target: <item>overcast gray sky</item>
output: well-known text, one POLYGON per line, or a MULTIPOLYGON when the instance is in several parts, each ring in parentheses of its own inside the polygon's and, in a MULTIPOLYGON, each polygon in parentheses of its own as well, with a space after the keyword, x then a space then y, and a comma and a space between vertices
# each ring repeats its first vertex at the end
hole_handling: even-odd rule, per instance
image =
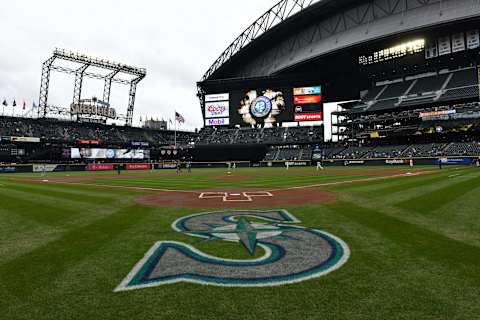
MULTIPOLYGON (((173 118, 174 108, 188 119, 185 127, 190 129, 202 126, 202 118, 196 93, 196 83, 219 55, 250 23, 275 4, 277 0, 249 0, 235 1, 213 0, 196 1, 192 0, 177 1, 129 0, 85 0, 78 2, 55 0, 0 1, 0 32, 2 36, 0 54, 0 99, 15 100, 20 104, 26 99, 28 106, 38 99, 42 63, 49 57, 55 47, 63 48, 147 68, 148 76, 138 87, 136 105, 136 122, 140 115, 156 118, 173 118)), ((52 78, 49 102, 56 105, 68 106, 72 100, 74 77, 55 73, 52 78)), ((128 100, 128 86, 113 86, 111 104, 121 113, 125 113, 128 100)), ((102 96, 103 81, 85 80, 82 97, 102 96)))

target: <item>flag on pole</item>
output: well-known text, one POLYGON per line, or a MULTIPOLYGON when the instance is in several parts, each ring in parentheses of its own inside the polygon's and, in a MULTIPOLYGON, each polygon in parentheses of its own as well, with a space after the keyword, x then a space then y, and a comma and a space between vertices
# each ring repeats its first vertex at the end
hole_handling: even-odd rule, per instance
POLYGON ((175 120, 179 122, 180 123, 185 123, 185 118, 177 112, 175 112, 175 120))
POLYGON ((140 122, 144 122, 142 120, 142 116, 140 116, 140 122))
POLYGON ((2 104, 4 105, 2 106, 8 106, 8 104, 5 98, 2 104))
POLYGON ((37 108, 37 106, 35 102, 32 103, 32 107, 33 109, 37 108))
POLYGON ((15 101, 14 99, 13 104, 13 105, 11 106, 16 107, 16 99, 15 101))
POLYGON ((172 124, 173 124, 173 123, 172 119, 169 119, 169 123, 172 124))

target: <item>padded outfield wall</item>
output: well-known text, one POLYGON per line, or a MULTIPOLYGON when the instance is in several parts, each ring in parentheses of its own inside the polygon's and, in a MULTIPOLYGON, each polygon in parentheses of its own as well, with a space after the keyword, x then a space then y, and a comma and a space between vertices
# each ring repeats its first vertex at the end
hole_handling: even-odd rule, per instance
MULTIPOLYGON (((27 173, 73 172, 116 171, 119 164, 107 164, 44 164, 0 165, 0 174, 27 173)), ((316 167, 317 162, 311 161, 261 161, 257 162, 243 161, 231 161, 229 162, 195 162, 191 163, 192 168, 196 169, 219 168, 227 168, 235 163, 236 168, 274 167, 287 167, 287 162, 289 167, 316 167)), ((334 166, 410 166, 410 159, 337 159, 321 161, 324 167, 334 166)), ((443 165, 471 166, 476 164, 476 162, 480 157, 446 157, 442 158, 414 158, 414 166, 437 166, 440 160, 443 165)), ((120 171, 155 170, 174 170, 177 164, 173 162, 157 162, 155 163, 146 163, 120 164, 120 171)), ((181 163, 183 170, 187 163, 181 163)))

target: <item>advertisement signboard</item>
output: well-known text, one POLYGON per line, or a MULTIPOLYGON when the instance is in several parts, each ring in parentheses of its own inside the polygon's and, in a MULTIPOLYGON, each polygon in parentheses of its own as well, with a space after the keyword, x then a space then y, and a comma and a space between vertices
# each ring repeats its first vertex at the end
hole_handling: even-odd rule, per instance
POLYGON ((323 113, 321 112, 316 112, 314 113, 307 113, 295 114, 295 121, 299 122, 306 121, 323 121, 323 113))
POLYGON ((205 121, 205 125, 208 126, 222 126, 229 125, 229 122, 230 124, 229 118, 219 118, 215 119, 206 119, 205 121))
POLYGON ((385 160, 385 164, 390 165, 406 165, 410 164, 410 160, 400 159, 388 159, 390 160, 385 160))
POLYGON ((467 43, 467 48, 470 49, 476 49, 480 47, 480 37, 479 30, 477 29, 473 30, 471 30, 466 33, 467 43))
POLYGON ((101 142, 98 140, 77 140, 77 143, 83 145, 100 145, 101 142))
POLYGON ((40 138, 34 137, 11 137, 11 142, 15 142, 32 143, 40 143, 40 138))
POLYGON ((12 173, 17 172, 17 168, 14 166, 0 166, 0 173, 12 173))
POLYGON ((451 41, 450 36, 446 36, 438 39, 439 56, 450 54, 451 54, 452 50, 451 45, 451 41))
POLYGON ((469 165, 473 163, 475 159, 471 158, 442 158, 438 160, 443 164, 448 165, 469 165))
POLYGON ((357 165, 365 165, 365 161, 363 160, 348 160, 343 162, 344 166, 357 165))
POLYGON ((134 147, 149 147, 150 143, 149 145, 149 142, 143 142, 139 141, 141 142, 131 142, 131 145, 134 147))
POLYGON ((112 164, 88 164, 87 166, 87 170, 90 171, 107 171, 114 170, 114 165, 112 164))
POLYGON ((321 103, 322 101, 322 96, 320 95, 306 95, 302 96, 295 96, 294 99, 294 104, 297 105, 316 104, 321 103))
POLYGON ((467 50, 466 49, 465 38, 465 34, 463 33, 459 33, 452 35, 452 51, 453 53, 463 51, 467 50))
POLYGON ((53 172, 56 170, 57 166, 58 165, 46 164, 34 164, 33 167, 33 172, 53 172))
POLYGON ((426 119, 435 117, 443 115, 448 115, 457 113, 456 112, 456 110, 442 110, 440 111, 424 112, 420 113, 420 118, 426 119))
POLYGON ((230 97, 229 93, 225 93, 221 94, 214 94, 206 95, 205 98, 205 102, 212 102, 225 101, 229 101, 230 97))
POLYGON ((205 118, 224 118, 229 117, 229 102, 227 101, 222 101, 220 102, 212 102, 206 103, 205 108, 205 118))
POLYGON ((311 87, 294 88, 294 96, 309 95, 321 95, 322 92, 321 87, 322 86, 315 86, 311 87))
POLYGON ((147 164, 149 163, 145 164, 126 164, 126 167, 125 165, 126 170, 150 170, 151 168, 151 164, 147 164))
POLYGON ((114 170, 114 165, 112 164, 88 164, 87 166, 87 170, 90 171, 105 171, 114 170))

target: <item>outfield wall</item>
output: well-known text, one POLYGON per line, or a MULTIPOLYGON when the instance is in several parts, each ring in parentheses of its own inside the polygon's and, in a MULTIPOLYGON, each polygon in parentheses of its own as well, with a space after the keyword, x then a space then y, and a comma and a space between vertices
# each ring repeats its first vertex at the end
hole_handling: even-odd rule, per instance
MULTIPOLYGON (((95 164, 22 164, 0 165, 0 173, 26 173, 59 172, 112 171, 117 169, 130 171, 133 170, 164 170, 176 168, 176 162, 160 162, 158 163, 137 163, 113 164, 109 163, 95 164)), ((240 161, 238 162, 199 162, 191 163, 191 167, 195 169, 210 168, 227 168, 235 163, 235 168, 262 167, 287 167, 301 167, 316 166, 317 162, 309 161, 272 161, 254 162, 240 161)), ((351 166, 410 166, 410 159, 332 159, 322 161, 323 166, 329 167, 330 166, 342 167, 351 166)), ((435 166, 439 165, 439 161, 444 165, 475 165, 478 157, 444 157, 440 158, 413 158, 414 165, 430 166, 435 166)), ((182 168, 185 169, 187 163, 182 163, 182 168)))

